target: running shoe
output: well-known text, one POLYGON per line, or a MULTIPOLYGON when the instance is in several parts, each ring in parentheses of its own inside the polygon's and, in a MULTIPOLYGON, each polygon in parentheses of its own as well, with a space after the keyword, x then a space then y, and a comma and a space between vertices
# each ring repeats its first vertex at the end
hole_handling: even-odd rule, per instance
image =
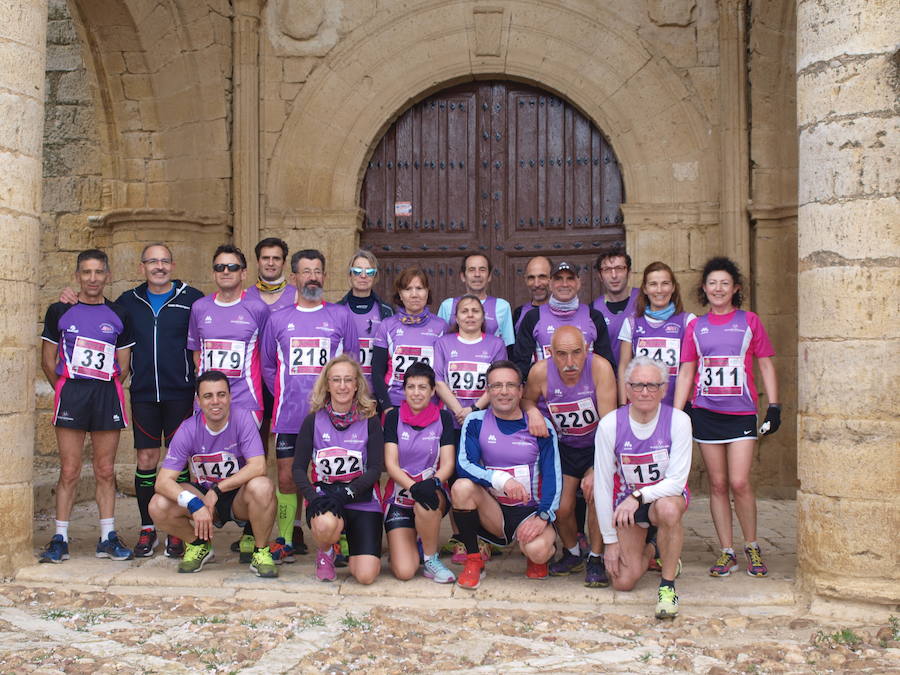
MULTIPOLYGON (((450 561, 455 564, 464 564, 468 558, 464 544, 457 542, 454 547, 454 551, 450 561)), ((484 563, 492 559, 492 545, 485 541, 479 541, 479 552, 484 563)))
POLYGON ((172 557, 178 558, 182 557, 184 553, 184 542, 179 538, 172 535, 168 535, 166 540, 165 557, 174 558, 172 557))
POLYGON ((656 605, 655 615, 657 619, 674 618, 678 615, 678 596, 673 587, 669 586, 660 586, 658 589, 658 601, 656 605))
POLYGON ((650 571, 661 572, 662 568, 661 560, 656 538, 657 534, 657 529, 655 526, 651 526, 648 530, 646 542, 653 546, 654 552, 648 563, 647 570, 650 571))
MULTIPOLYGON (((661 557, 656 557, 651 559, 650 563, 648 565, 648 571, 655 571, 662 572, 662 562, 661 557)), ((679 558, 677 562, 676 569, 675 578, 679 577, 682 571, 683 567, 682 560, 679 558)))
POLYGON ((484 561, 480 553, 474 553, 466 556, 466 558, 463 569, 457 580, 457 584, 462 587, 471 590, 477 589, 485 573, 484 566, 484 561))
POLYGON ((39 560, 40 563, 54 563, 58 564, 69 559, 68 543, 64 540, 62 535, 56 534, 51 539, 44 550, 41 553, 39 560))
POLYGON ((731 572, 736 570, 738 566, 735 556, 728 552, 723 550, 713 566, 709 570, 710 576, 719 577, 725 577, 729 576, 731 572))
POLYGON ((243 534, 238 542, 239 560, 240 564, 250 564, 256 545, 255 537, 251 534, 243 534))
POLYGON ((337 568, 343 568, 348 566, 349 554, 349 549, 345 534, 342 534, 340 540, 333 545, 333 556, 334 566, 337 568))
POLYGON ((451 583, 456 580, 456 575, 441 562, 437 553, 425 559, 424 566, 424 576, 438 583, 442 584, 451 583))
POLYGON ((293 553, 300 555, 304 555, 308 553, 308 546, 305 544, 303 530, 299 525, 294 525, 292 533, 292 541, 293 553))
POLYGON ((757 546, 746 546, 744 551, 748 561, 747 574, 754 577, 765 577, 768 573, 767 567, 762 557, 760 548, 757 546))
POLYGON ((286 544, 284 538, 278 537, 274 542, 270 542, 268 548, 275 565, 279 565, 283 563, 294 563, 296 560, 294 555, 295 551, 292 545, 286 544))
POLYGON ((214 553, 211 542, 207 541, 200 544, 185 543, 185 552, 181 561, 178 566, 178 573, 192 573, 199 572, 205 564, 214 560, 214 553))
POLYGON ((268 546, 253 552, 251 560, 250 569, 255 572, 256 576, 266 578, 274 578, 278 576, 278 572, 275 562, 268 546))
POLYGON ((156 529, 143 528, 140 532, 137 543, 134 548, 134 557, 152 557, 158 542, 156 529))
POLYGON ((590 588, 604 588, 609 586, 609 580, 602 557, 598 556, 588 556, 586 563, 586 569, 584 586, 590 588))
POLYGON ((452 555, 456 550, 456 546, 462 543, 458 539, 456 534, 453 534, 448 540, 440 549, 439 553, 446 555, 452 555))
POLYGON ((570 573, 583 571, 585 568, 585 562, 580 555, 574 555, 568 550, 564 548, 562 557, 557 561, 549 565, 549 574, 553 576, 568 576, 570 573))
POLYGON ((115 531, 111 531, 105 541, 98 541, 96 549, 96 557, 101 558, 107 558, 118 561, 130 560, 134 558, 134 554, 119 538, 115 531))
POLYGON ((540 580, 546 579, 549 575, 549 572, 547 563, 535 563, 526 557, 527 563, 525 576, 529 579, 540 580))
POLYGON ((318 549, 316 559, 316 577, 321 581, 335 581, 336 575, 333 550, 328 550, 318 549))

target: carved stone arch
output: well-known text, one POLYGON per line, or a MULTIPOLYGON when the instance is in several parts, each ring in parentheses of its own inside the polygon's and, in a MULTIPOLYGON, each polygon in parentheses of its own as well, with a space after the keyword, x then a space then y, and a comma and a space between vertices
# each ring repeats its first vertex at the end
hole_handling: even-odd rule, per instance
MULTIPOLYGON (((359 191, 369 153, 393 120, 413 102, 450 85, 472 79, 517 79, 562 94, 608 135, 621 164, 629 201, 623 207, 626 224, 648 232, 640 241, 648 262, 666 253, 676 269, 691 269, 687 228, 717 224, 718 181, 712 128, 701 112, 701 106, 664 59, 655 56, 635 34, 632 25, 609 10, 590 4, 533 3, 522 0, 501 0, 488 9, 471 2, 426 2, 402 14, 385 13, 345 37, 313 72, 299 95, 266 169, 266 225, 271 229, 315 230, 323 227, 350 233, 336 250, 342 255, 355 245, 355 229, 359 224, 359 191), (683 242, 675 242, 670 226, 684 231, 683 242), (669 229, 659 237, 658 226, 669 229)), ((635 243, 629 230, 629 246, 635 243)))

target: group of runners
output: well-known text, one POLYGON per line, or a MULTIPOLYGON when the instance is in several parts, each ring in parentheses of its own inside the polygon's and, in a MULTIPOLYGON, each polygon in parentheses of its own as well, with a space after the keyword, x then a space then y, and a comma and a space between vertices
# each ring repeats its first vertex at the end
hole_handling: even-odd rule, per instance
POLYGON ((465 293, 444 300, 434 315, 428 274, 415 264, 399 272, 389 304, 373 293, 379 263, 370 251, 359 250, 348 263, 349 292, 336 304, 324 302, 325 257, 315 249, 289 253, 283 240, 267 237, 256 246, 258 281, 246 288, 247 260, 235 246, 221 245, 212 258, 215 292, 207 296, 174 277, 173 253, 164 243, 146 246, 139 261, 146 282, 110 302, 102 295, 110 274, 107 256, 96 248, 78 254, 75 281, 46 312, 41 366, 55 391, 54 416, 61 468, 56 494, 56 531, 39 560, 58 564, 68 558, 68 527, 86 433, 90 433, 101 529, 95 555, 120 560, 152 556, 165 531, 165 555, 180 558, 178 572, 197 572, 214 558, 213 530, 232 520, 245 530, 231 546, 259 577, 276 577, 278 566, 306 553, 301 513, 314 543, 317 579, 331 581, 344 563, 358 583, 371 584, 381 572, 382 539, 386 532, 391 572, 401 580, 422 572, 436 582, 478 588, 493 550, 518 543, 529 579, 584 573, 586 586, 631 590, 648 569, 661 572, 655 615, 670 618, 679 612, 674 582, 680 571, 692 441, 698 441, 709 476, 710 504, 721 550, 709 574, 724 577, 739 568, 733 540, 731 498, 742 530, 748 575, 768 574, 756 536, 756 505, 749 475, 757 436, 777 431, 781 418, 772 347, 757 315, 741 309, 743 278, 728 258, 711 258, 703 270, 697 298, 710 311, 698 317, 685 311, 675 273, 662 261, 646 266, 639 288, 630 288, 631 260, 621 247, 608 250, 595 261, 603 292, 590 306, 579 302, 580 270, 570 262, 533 257, 524 271, 530 302, 513 310, 505 299, 488 296, 493 266, 483 253, 465 256, 459 274, 465 293), (141 524, 136 545, 130 549, 116 532, 114 463, 120 430, 128 424, 122 385, 129 375, 137 466, 134 479, 141 524), (766 418, 758 429, 753 360, 757 359, 768 399, 766 418), (266 456, 268 435, 274 435, 276 480, 267 478, 266 456), (446 544, 439 539, 443 517, 450 516, 453 535, 446 544), (462 568, 457 576, 440 558, 443 547, 462 568))

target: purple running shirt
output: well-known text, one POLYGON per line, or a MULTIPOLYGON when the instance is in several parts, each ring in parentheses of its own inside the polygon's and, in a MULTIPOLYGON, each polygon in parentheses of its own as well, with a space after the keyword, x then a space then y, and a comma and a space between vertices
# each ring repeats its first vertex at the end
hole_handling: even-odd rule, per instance
POLYGON ((263 294, 255 284, 246 289, 246 293, 248 297, 258 300, 264 304, 269 308, 270 312, 274 312, 286 307, 292 307, 295 303, 297 290, 295 286, 287 284, 284 288, 282 293, 274 303, 266 303, 263 298, 263 294))
POLYGON ((639 288, 632 288, 628 301, 624 310, 617 314, 610 311, 605 299, 605 295, 599 296, 593 303, 593 307, 603 315, 607 326, 607 330, 613 355, 613 361, 612 365, 615 373, 617 372, 619 356, 618 349, 618 338, 622 325, 626 319, 633 316, 635 310, 636 302, 640 292, 639 288))
MULTIPOLYGON (((312 463, 312 475, 313 483, 320 481, 327 483, 348 483, 362 475, 366 470, 368 434, 368 419, 357 420, 344 430, 336 430, 325 410, 320 410, 315 413, 314 424, 312 463)), ((346 509, 361 511, 382 512, 377 491, 377 481, 370 498, 365 501, 354 502, 346 505, 346 509)))
POLYGON ((504 492, 493 487, 488 489, 501 505, 538 506, 541 494, 541 477, 539 468, 540 450, 537 440, 526 428, 517 431, 510 435, 503 434, 500 430, 492 410, 488 408, 484 415, 479 436, 479 443, 481 450, 481 457, 485 469, 491 471, 501 471, 508 474, 524 486, 530 497, 524 502, 517 501, 507 496, 504 492))
POLYGON ((644 315, 639 317, 631 316, 623 323, 619 338, 621 340, 630 334, 633 357, 646 356, 662 363, 667 367, 669 376, 666 394, 661 403, 673 405, 677 376, 680 364, 681 350, 687 326, 693 315, 685 312, 674 315, 665 321, 651 321, 644 315))
MULTIPOLYGON (((502 339, 492 334, 483 334, 476 342, 469 342, 462 339, 458 333, 450 333, 439 338, 435 344, 435 357, 434 366, 436 381, 445 383, 463 407, 471 406, 484 394, 486 386, 486 371, 492 362, 507 359, 507 349, 502 339)), ((460 424, 454 419, 455 428, 460 428, 460 424)))
POLYGON ((104 302, 100 304, 77 303, 73 305, 59 302, 53 304, 48 308, 45 318, 42 339, 57 346, 58 358, 55 371, 59 377, 69 379, 92 379, 106 381, 117 379, 121 373, 116 357, 116 351, 134 345, 130 324, 123 309, 118 305, 104 298, 104 302))
POLYGON ((553 421, 559 435, 559 442, 575 448, 590 448, 594 446, 594 436, 599 420, 596 396, 592 374, 592 360, 599 357, 589 352, 582 371, 576 383, 570 387, 563 382, 555 362, 552 358, 547 361, 546 397, 542 396, 538 402, 538 407, 542 414, 553 421))
POLYGON ((562 317, 552 313, 548 304, 539 306, 539 319, 535 325, 533 333, 535 341, 535 360, 547 359, 551 357, 550 349, 553 336, 556 330, 562 326, 571 325, 579 329, 584 335, 588 351, 592 351, 594 342, 597 337, 597 329, 590 315, 590 306, 581 302, 574 314, 570 316, 562 317))
POLYGON ((373 341, 373 347, 386 348, 388 355, 388 368, 385 378, 391 403, 397 407, 405 398, 403 390, 403 377, 408 367, 414 362, 421 361, 433 367, 435 360, 435 342, 448 331, 447 323, 433 314, 425 324, 411 325, 402 323, 398 315, 386 318, 382 323, 373 341))

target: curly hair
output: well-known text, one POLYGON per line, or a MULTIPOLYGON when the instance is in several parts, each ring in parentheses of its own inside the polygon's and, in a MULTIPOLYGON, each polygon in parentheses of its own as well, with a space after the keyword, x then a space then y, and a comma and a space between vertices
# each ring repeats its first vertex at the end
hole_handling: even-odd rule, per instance
POLYGON ((708 260, 704 266, 699 287, 697 289, 697 298, 702 306, 707 306, 709 303, 704 287, 708 277, 712 273, 718 271, 723 271, 727 273, 731 276, 733 283, 736 288, 732 301, 732 305, 737 308, 741 306, 743 299, 741 289, 743 286, 744 281, 740 271, 736 263, 728 257, 722 256, 718 256, 708 260))

